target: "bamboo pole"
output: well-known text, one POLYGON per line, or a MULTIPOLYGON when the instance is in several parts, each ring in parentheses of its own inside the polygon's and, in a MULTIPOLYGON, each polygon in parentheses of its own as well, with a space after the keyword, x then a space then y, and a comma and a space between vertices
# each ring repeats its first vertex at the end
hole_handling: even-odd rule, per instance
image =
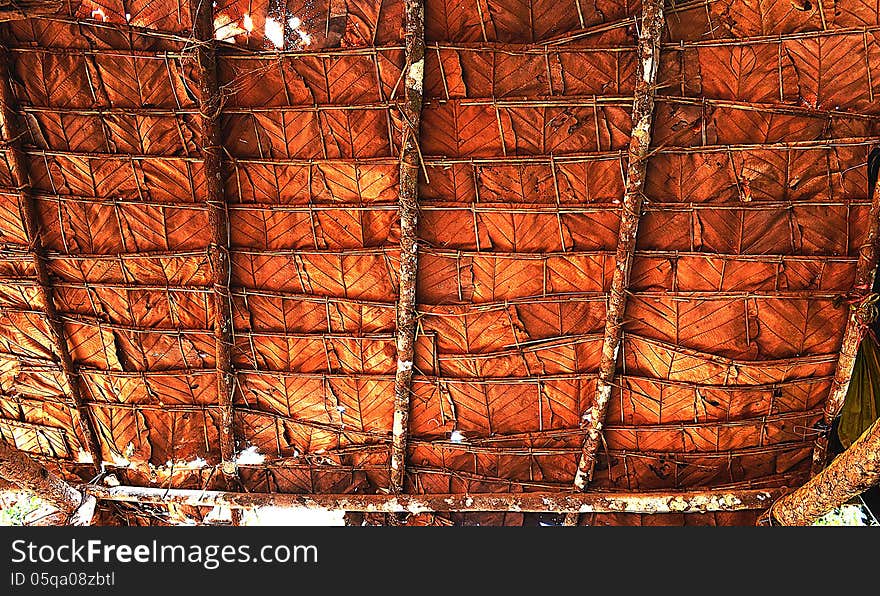
MULTIPOLYGON (((622 332, 630 276, 636 245, 636 239, 642 206, 646 167, 652 138, 652 125, 657 75, 660 57, 660 41, 665 23, 662 0, 645 0, 642 5, 641 29, 639 33, 635 93, 632 112, 632 131, 628 152, 629 157, 626 184, 622 205, 614 272, 608 300, 604 335, 595 400, 583 415, 581 424, 586 432, 574 481, 576 489, 584 490, 592 479, 598 450, 602 439, 602 430, 612 390, 622 332)), ((577 519, 573 516, 567 516, 566 525, 576 525, 577 519)))
POLYGON ((20 145, 21 132, 16 124, 15 113, 16 99, 10 83, 10 53, 3 47, 0 51, 0 126, 7 148, 7 159, 13 184, 17 187, 19 203, 28 244, 28 257, 34 269, 37 289, 52 345, 72 400, 78 415, 76 420, 96 471, 100 473, 103 459, 97 432, 84 396, 80 377, 69 348, 63 323, 56 310, 52 281, 47 264, 46 251, 43 244, 40 219, 36 201, 32 193, 28 160, 20 145))
POLYGON ((67 515, 68 525, 88 525, 94 513, 97 498, 91 495, 84 494, 31 458, 23 452, 12 447, 0 439, 0 476, 17 487, 30 491, 51 504, 67 515))
POLYGON ((394 408, 390 462, 390 488, 393 493, 401 493, 404 489, 411 390, 417 320, 416 309, 416 286, 418 266, 418 182, 420 163, 419 135, 421 115, 424 62, 424 8, 422 0, 405 0, 405 35, 406 55, 404 85, 405 101, 401 108, 404 129, 400 167, 400 250, 399 298, 397 305, 397 365, 394 387, 394 408))
POLYGON ((878 240, 880 240, 880 191, 876 169, 880 164, 880 149, 876 149, 870 153, 868 161, 868 178, 869 182, 868 195, 871 199, 868 217, 868 226, 864 240, 860 248, 853 287, 849 295, 851 304, 832 384, 824 408, 821 432, 815 440, 812 462, 812 475, 818 474, 824 467, 827 461, 829 434, 834 419, 840 414, 848 391, 859 346, 872 317, 869 313, 873 310, 865 304, 865 299, 869 297, 873 288, 878 262, 878 240))
MULTIPOLYGON (((226 205, 222 134, 220 121, 223 102, 218 78, 217 57, 215 49, 213 7, 210 0, 190 0, 191 14, 195 15, 193 25, 197 77, 200 99, 201 137, 200 141, 206 182, 208 217, 211 239, 208 253, 213 275, 213 302, 215 313, 213 324, 218 398, 220 409, 220 447, 222 462, 221 468, 230 489, 239 484, 234 460, 236 448, 234 423, 233 390, 235 380, 232 365, 232 347, 234 343, 230 293, 229 226, 226 205)), ((233 525, 238 525, 238 515, 233 515, 233 525)))
POLYGON ((779 489, 745 489, 739 490, 624 493, 580 492, 557 493, 549 492, 452 494, 312 494, 244 493, 126 486, 112 487, 88 486, 88 493, 101 500, 125 501, 146 504, 164 504, 173 503, 197 506, 223 506, 235 509, 269 506, 385 513, 406 512, 410 513, 451 511, 458 512, 480 512, 503 511, 528 512, 630 513, 652 514, 657 513, 699 513, 763 509, 779 495, 779 489))
POLYGON ((810 525, 823 515, 880 482, 880 418, 845 451, 840 455, 827 467, 799 488, 776 501, 759 520, 759 525, 774 525, 801 526, 810 525))

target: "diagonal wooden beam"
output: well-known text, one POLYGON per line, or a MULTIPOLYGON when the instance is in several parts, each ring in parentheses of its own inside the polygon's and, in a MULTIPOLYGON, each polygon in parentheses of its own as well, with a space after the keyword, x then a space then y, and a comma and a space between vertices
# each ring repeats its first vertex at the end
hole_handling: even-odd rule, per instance
POLYGON ((38 207, 32 191, 28 161, 20 146, 21 135, 15 117, 17 102, 10 83, 10 54, 6 48, 0 48, 0 115, 3 138, 7 149, 8 163, 13 184, 17 187, 24 228, 29 246, 29 252, 36 277, 36 284, 53 349, 59 361, 68 391, 77 412, 78 425, 97 473, 101 471, 103 459, 95 424, 85 398, 77 367, 70 352, 63 323, 58 315, 55 304, 53 287, 43 243, 38 207))
MULTIPOLYGON (((636 244, 636 238, 642 206, 645 175, 652 137, 652 126, 657 76, 660 57, 660 42, 665 22, 662 0, 643 0, 641 26, 639 33, 635 91, 632 112, 632 130, 628 152, 627 178, 623 200, 613 276, 607 305, 604 335, 595 399, 590 408, 583 414, 581 424, 585 431, 585 437, 574 481, 576 489, 584 490, 592 479, 597 454, 602 438, 602 430, 611 394, 622 333, 627 293, 636 244)), ((567 515, 566 525, 577 524, 577 519, 567 515)))
POLYGON ((416 283, 418 267, 418 180, 420 164, 419 136, 421 115, 424 63, 424 0, 405 0, 405 39, 404 102, 401 108, 404 129, 401 149, 399 214, 400 218, 400 263, 396 342, 397 354, 397 368, 394 387, 394 409, 390 463, 390 490, 396 494, 404 491, 408 427, 416 329, 416 283))
POLYGON ((197 84, 199 89, 201 134, 200 140, 206 184, 208 219, 211 239, 208 251, 213 277, 214 332, 217 388, 220 413, 220 434, 221 468, 229 488, 239 485, 234 461, 236 450, 233 397, 235 379, 232 363, 232 348, 234 343, 230 296, 229 221, 226 201, 221 118, 223 100, 218 79, 217 54, 215 45, 213 8, 211 0, 190 0, 190 9, 193 16, 197 84))
POLYGON ((871 201, 868 216, 868 226, 865 238, 859 250, 853 287, 849 295, 850 309, 831 387, 824 406, 822 425, 820 432, 815 441, 812 460, 812 475, 818 474, 824 467, 827 461, 829 434, 833 420, 840 414, 848 391, 859 346, 871 321, 870 308, 864 302, 871 294, 874 283, 880 252, 877 247, 880 240, 880 184, 877 176, 880 165, 880 147, 871 152, 868 161, 868 175, 869 187, 867 191, 871 201))
POLYGON ((94 497, 75 488, 62 478, 54 474, 23 452, 0 440, 0 477, 7 480, 16 486, 34 493, 66 514, 69 525, 88 525, 94 513, 96 501, 94 497))

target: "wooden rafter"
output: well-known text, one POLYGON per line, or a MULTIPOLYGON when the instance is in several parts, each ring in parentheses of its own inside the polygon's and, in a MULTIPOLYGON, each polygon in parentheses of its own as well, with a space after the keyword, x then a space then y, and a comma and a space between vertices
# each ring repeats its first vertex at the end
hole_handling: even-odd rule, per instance
MULTIPOLYGON (((636 245, 636 239, 642 206, 646 167, 652 138, 652 126, 657 75, 660 57, 660 42, 664 25, 663 0, 646 0, 642 6, 641 27, 639 33, 635 91, 632 112, 632 130, 628 151, 627 177, 622 206, 613 276, 607 305, 605 328, 594 403, 583 414, 581 423, 585 436, 574 482, 576 489, 584 490, 592 478, 613 383, 622 335, 627 293, 636 245)), ((577 519, 568 515, 567 525, 574 525, 577 519)))
POLYGON ((97 501, 93 496, 86 494, 75 488, 62 478, 54 474, 23 452, 8 445, 0 439, 0 477, 20 488, 33 492, 68 515, 68 523, 79 525, 89 524, 97 501))
POLYGON ((584 492, 553 493, 549 492, 446 494, 314 494, 246 493, 124 486, 114 487, 88 486, 88 492, 100 500, 128 501, 144 504, 164 504, 173 503, 197 506, 211 506, 218 505, 234 509, 270 506, 386 513, 405 512, 413 513, 434 511, 471 512, 515 511, 521 512, 638 513, 698 513, 764 509, 781 493, 779 489, 746 489, 738 490, 620 493, 584 492))
POLYGON ((234 343, 230 296, 231 269, 229 256, 228 219, 223 168, 223 147, 220 121, 223 101, 218 79, 217 58, 214 37, 213 7, 209 0, 190 0, 191 13, 194 17, 194 37, 197 79, 200 97, 201 138, 200 145, 202 151, 207 195, 206 201, 211 239, 209 254, 213 277, 214 332, 217 387, 220 412, 220 446, 222 462, 221 468, 230 488, 238 483, 234 461, 236 447, 234 423, 233 395, 235 379, 232 364, 232 348, 234 343))
POLYGON ((424 65, 424 8, 422 0, 405 0, 405 33, 406 55, 404 73, 404 102, 401 108, 404 129, 401 149, 399 214, 400 218, 400 249, 399 296, 397 306, 397 330, 396 334, 397 364, 394 387, 394 410, 390 464, 390 488, 393 493, 401 493, 404 488, 408 427, 416 329, 416 283, 418 267, 418 176, 421 163, 418 145, 421 115, 424 65))
POLYGON ((71 398, 77 411, 78 424, 96 471, 101 471, 103 459, 95 424, 83 393, 83 388, 76 364, 70 352, 63 323, 57 312, 54 299, 54 291, 47 263, 46 254, 42 239, 42 229, 36 200, 31 190, 30 171, 28 161, 20 146, 21 134, 15 120, 17 102, 10 83, 10 55, 4 47, 0 52, 0 116, 2 120, 2 131, 7 149, 8 163, 13 184, 17 187, 19 203, 29 247, 29 253, 36 277, 36 286, 55 354, 58 359, 71 398))
POLYGON ((841 412, 851 380, 856 357, 860 343, 871 320, 863 303, 872 291, 879 257, 878 244, 880 240, 880 185, 878 179, 874 178, 880 155, 880 150, 875 149, 868 161, 869 182, 873 187, 868 189, 871 202, 868 214, 868 228, 863 242, 859 250, 853 287, 849 295, 850 309, 830 391, 824 407, 821 433, 816 437, 812 460, 812 474, 817 474, 824 468, 827 461, 828 445, 828 436, 833 421, 841 412))
POLYGON ((880 419, 878 419, 842 454, 837 457, 828 467, 809 480, 806 484, 777 500, 759 520, 760 525, 810 525, 823 515, 880 482, 880 419))

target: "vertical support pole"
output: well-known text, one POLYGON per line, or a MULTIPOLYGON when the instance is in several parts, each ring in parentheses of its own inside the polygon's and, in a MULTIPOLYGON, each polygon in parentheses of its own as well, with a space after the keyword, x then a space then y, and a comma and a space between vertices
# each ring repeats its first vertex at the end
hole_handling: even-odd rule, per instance
MULTIPOLYGON (((627 295, 642 205, 646 168, 652 137, 652 126, 657 76, 660 57, 660 42, 665 22, 662 0, 644 0, 642 4, 641 28, 639 32, 635 91, 632 112, 632 130, 628 152, 628 164, 615 259, 615 266, 607 306, 605 327, 595 400, 583 415, 581 424, 586 433, 574 481, 575 488, 585 490, 592 478, 616 370, 616 364, 622 336, 627 295)), ((577 525, 577 518, 575 514, 566 517, 565 525, 577 525)))
MULTIPOLYGON (((221 468, 230 489, 239 484, 234 460, 236 448, 234 423, 233 390, 235 381, 232 364, 232 350, 234 341, 230 299, 230 286, 231 270, 229 254, 229 226, 226 200, 221 123, 222 99, 218 78, 217 57, 214 36, 213 6, 211 0, 189 0, 194 27, 196 67, 200 99, 201 138, 200 142, 206 183, 208 216, 211 240, 208 252, 213 275, 214 330, 217 390, 220 415, 220 432, 221 468)), ((233 523, 237 526, 241 516, 234 510, 233 523)))
POLYGON ((396 335, 397 365, 394 388, 394 409, 390 463, 390 488, 393 493, 401 493, 404 489, 408 427, 416 329, 416 285, 418 266, 418 179, 421 162, 418 144, 421 114, 424 65, 424 8, 422 0, 405 0, 405 34, 406 56, 404 74, 404 103, 401 109, 404 130, 401 149, 399 214, 401 231, 400 249, 399 297, 397 307, 397 331, 396 335))

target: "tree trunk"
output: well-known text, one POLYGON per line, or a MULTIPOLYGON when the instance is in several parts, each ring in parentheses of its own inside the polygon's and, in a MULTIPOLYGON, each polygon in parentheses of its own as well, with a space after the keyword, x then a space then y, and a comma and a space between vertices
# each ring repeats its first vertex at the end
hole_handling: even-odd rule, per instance
POLYGON ((810 525, 823 515, 880 482, 880 418, 845 451, 840 455, 824 470, 810 480, 806 484, 776 501, 759 521, 759 525, 778 525, 797 526, 810 525))
POLYGON ((88 525, 94 512, 96 500, 93 496, 84 494, 31 458, 25 453, 11 447, 0 439, 0 476, 21 488, 30 491, 68 515, 68 523, 72 525, 88 525))

